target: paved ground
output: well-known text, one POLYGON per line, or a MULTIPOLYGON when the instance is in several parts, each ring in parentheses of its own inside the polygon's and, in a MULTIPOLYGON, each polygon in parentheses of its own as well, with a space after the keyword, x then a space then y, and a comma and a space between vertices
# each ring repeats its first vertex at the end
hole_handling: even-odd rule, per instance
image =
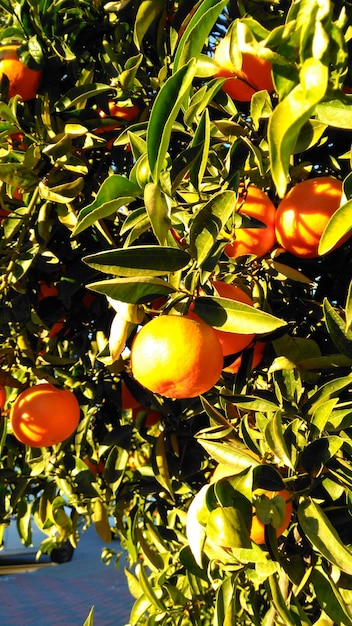
MULTIPOLYGON (((123 569, 125 562, 121 557, 119 571, 115 569, 113 564, 105 565, 101 560, 101 551, 104 546, 92 527, 83 535, 71 562, 59 565, 50 565, 35 570, 30 568, 19 573, 0 568, 0 626, 83 626, 93 604, 94 606, 94 626, 124 626, 128 624, 130 610, 133 600, 128 590, 123 569)), ((119 552, 119 543, 115 541, 109 545, 119 552)))

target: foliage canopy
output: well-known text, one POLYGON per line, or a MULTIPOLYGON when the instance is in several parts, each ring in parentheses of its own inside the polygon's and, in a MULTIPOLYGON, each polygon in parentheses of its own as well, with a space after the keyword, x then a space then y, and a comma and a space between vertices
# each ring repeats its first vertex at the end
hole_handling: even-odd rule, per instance
MULTIPOLYGON (((8 395, 0 423, 0 534, 14 513, 20 534, 27 546, 31 540, 31 516, 43 528, 57 527, 59 538, 76 542, 78 516, 93 524, 105 543, 110 539, 109 517, 113 515, 121 542, 130 556, 125 572, 134 598, 130 624, 305 624, 352 624, 351 514, 352 462, 352 253, 350 240, 332 252, 336 242, 351 229, 352 205, 351 148, 352 129, 351 2, 304 0, 274 2, 207 0, 197 2, 70 0, 0 0, 0 42, 21 42, 21 61, 44 71, 36 99, 24 102, 16 96, 9 100, 6 76, 1 80, 0 121, 0 266, 0 383, 8 395), (264 357, 257 369, 251 370, 252 346, 245 350, 237 375, 223 372, 218 384, 202 396, 186 400, 167 399, 142 389, 130 375, 129 350, 138 327, 159 313, 186 313, 190 305, 205 322, 228 332, 250 332, 267 345, 264 357), (296 258, 276 246, 263 259, 250 255, 229 260, 223 250, 241 226, 264 226, 235 210, 239 186, 253 184, 265 191, 276 206, 289 189, 306 177, 332 175, 343 182, 345 200, 323 233, 317 259, 296 258), (80 404, 81 420, 73 437, 50 448, 27 448, 16 440, 9 426, 8 410, 22 389, 43 380, 73 390, 80 404), (229 32, 234 63, 239 64, 241 50, 271 62, 275 93, 256 92, 249 103, 236 103, 223 92, 213 59, 215 44, 229 32), (266 525, 266 546, 259 546, 249 540, 254 490, 290 491, 294 514, 283 537, 275 537, 285 515, 284 502, 278 498, 274 508, 263 498, 255 513, 266 525), (219 297, 210 286, 214 279, 239 284, 253 297, 254 308, 219 297), (123 107, 138 106, 139 115, 133 122, 108 116, 111 98, 123 107), (143 408, 137 413, 121 402, 122 380, 143 408), (216 481, 211 478, 218 462, 231 467, 231 474, 216 481), (159 411, 160 422, 147 426, 149 411, 159 411), (93 473, 85 459, 102 462, 93 473), (114 322, 114 343, 109 335, 114 322)), ((225 358, 225 367, 238 355, 225 358)))

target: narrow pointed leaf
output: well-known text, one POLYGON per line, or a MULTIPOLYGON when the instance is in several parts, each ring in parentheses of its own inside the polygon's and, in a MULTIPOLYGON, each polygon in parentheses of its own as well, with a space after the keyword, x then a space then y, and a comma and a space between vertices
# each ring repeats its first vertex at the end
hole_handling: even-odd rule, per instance
POLYGON ((205 296, 201 296, 195 300, 194 307, 194 312, 198 314, 205 322, 212 326, 219 328, 223 331, 247 334, 255 333, 259 334, 271 332, 286 325, 286 322, 267 313, 248 305, 225 298, 205 296))
POLYGON ((190 261, 190 256, 186 251, 171 247, 162 247, 155 245, 142 245, 116 250, 109 250, 85 256, 83 259, 85 263, 91 267, 103 272, 120 276, 130 276, 141 275, 158 276, 177 271, 186 267, 190 261))
POLYGON ((199 5, 196 11, 190 20, 179 42, 174 61, 174 71, 187 63, 191 58, 196 57, 200 54, 205 41, 208 36, 218 17, 228 3, 227 0, 203 0, 199 5))
POLYGON ((154 182, 158 182, 168 148, 173 126, 180 109, 183 103, 184 98, 191 84, 195 74, 195 60, 191 60, 189 64, 184 66, 167 80, 159 92, 156 98, 151 113, 147 133, 147 149, 149 164, 154 182))
POLYGON ((352 332, 350 331, 346 332, 346 324, 338 312, 329 302, 325 297, 323 304, 324 315, 327 328, 331 338, 334 344, 339 351, 352 359, 352 332))
POLYGON ((167 241, 167 237, 171 224, 169 207, 166 198, 159 185, 152 183, 148 183, 144 190, 144 199, 145 205, 152 227, 154 233, 161 246, 165 245, 167 241))
POLYGON ((87 287, 92 290, 110 297, 114 299, 134 304, 149 302, 159 296, 168 295, 176 290, 167 282, 152 276, 143 275, 139 277, 124 278, 108 280, 89 284, 87 287))
POLYGON ((225 191, 216 195, 203 207, 198 212, 192 222, 190 234, 190 241, 192 254, 197 260, 200 266, 206 259, 219 235, 221 230, 231 215, 235 210, 237 198, 236 192, 231 191, 225 191))
POLYGON ((306 537, 317 551, 331 563, 348 574, 352 576, 352 554, 342 542, 337 532, 319 505, 312 500, 307 498, 300 503, 298 509, 298 520, 306 537))
POLYGON ((351 231, 352 217, 352 200, 349 200, 333 214, 325 228, 319 243, 318 252, 321 256, 332 250, 337 243, 348 233, 351 231))
POLYGON ((285 440, 283 430, 281 416, 281 412, 277 411, 272 418, 270 418, 265 429, 264 433, 265 439, 271 450, 275 456, 281 460, 283 464, 293 469, 292 461, 291 461, 288 450, 285 440))
POLYGON ((91 225, 97 220, 112 214, 125 204, 127 204, 139 195, 141 191, 139 187, 125 177, 120 175, 111 175, 102 184, 94 201, 89 205, 83 208, 78 215, 77 224, 71 236, 75 236, 91 225))

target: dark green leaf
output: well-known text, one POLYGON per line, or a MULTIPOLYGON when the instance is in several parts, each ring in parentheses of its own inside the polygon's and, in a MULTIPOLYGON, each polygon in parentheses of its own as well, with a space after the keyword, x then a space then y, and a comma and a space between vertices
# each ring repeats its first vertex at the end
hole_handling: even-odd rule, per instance
POLYGON ((83 259, 89 266, 106 273, 122 276, 133 276, 138 275, 159 276, 165 274, 172 273, 186 267, 190 260, 189 254, 183 250, 170 247, 162 247, 154 245, 142 245, 116 250, 110 250, 86 256, 83 259))
POLYGON ((120 301, 135 304, 149 302, 157 297, 169 294, 176 291, 169 283, 155 277, 145 274, 138 277, 112 279, 89 284, 87 287, 92 290, 120 301))

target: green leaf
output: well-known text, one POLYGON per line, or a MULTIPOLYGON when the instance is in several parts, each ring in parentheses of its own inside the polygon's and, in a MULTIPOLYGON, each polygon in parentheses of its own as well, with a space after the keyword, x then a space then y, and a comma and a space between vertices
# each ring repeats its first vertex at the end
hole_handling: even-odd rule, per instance
POLYGON ((93 605, 83 625, 84 626, 94 626, 94 605, 93 605))
POLYGON ((145 0, 140 3, 135 19, 133 40, 138 50, 140 49, 142 44, 143 39, 150 27, 164 8, 165 5, 164 0, 145 0))
POLYGON ((91 83, 93 84, 82 85, 73 88, 67 91, 59 100, 56 104, 56 111, 61 112, 76 107, 80 105, 90 98, 95 97, 111 90, 111 88, 109 85, 97 83, 91 83))
POLYGON ((158 596, 163 594, 161 588, 158 588, 153 585, 153 581, 151 579, 147 574, 146 568, 143 564, 139 563, 136 566, 136 573, 142 590, 152 606, 158 609, 163 612, 167 612, 167 608, 158 596))
POLYGON ((116 212, 118 208, 130 202, 140 194, 140 189, 137 185, 130 181, 126 177, 119 175, 111 175, 102 184, 93 202, 89 205, 83 208, 78 215, 77 224, 71 235, 74 237, 99 219, 106 217, 116 212))
POLYGON ((245 469, 258 466, 261 463, 245 448, 241 448, 241 446, 234 441, 228 440, 212 441, 202 436, 197 436, 197 440, 214 460, 225 465, 231 466, 234 475, 245 469))
POLYGON ((276 412, 278 408, 277 404, 259 396, 240 394, 242 395, 230 394, 226 394, 226 392, 222 392, 221 395, 223 397, 227 400, 231 402, 240 408, 242 408, 254 411, 267 412, 276 412))
POLYGON ((138 275, 158 276, 174 272, 185 268, 190 261, 190 256, 186 251, 170 247, 162 247, 155 245, 141 245, 122 249, 105 251, 85 256, 83 259, 86 264, 93 268, 106 273, 122 276, 133 276, 138 275))
POLYGON ((352 279, 349 286, 347 297, 346 300, 345 311, 346 325, 345 329, 346 333, 350 332, 352 329, 352 279))
POLYGON ((338 588, 332 579, 324 570, 321 566, 314 566, 310 579, 310 580, 314 587, 317 598, 322 610, 336 623, 342 624, 346 626, 352 626, 352 615, 349 608, 345 602, 338 588))
POLYGON ((319 505, 310 498, 306 498, 300 502, 297 513, 299 523, 305 535, 318 553, 347 574, 352 575, 352 564, 351 553, 346 546, 342 543, 337 532, 319 505))
POLYGON ((272 574, 268 579, 268 584, 270 591, 271 601, 282 621, 285 626, 297 626, 296 622, 293 617, 287 605, 287 602, 282 593, 279 583, 277 574, 272 574))
POLYGON ((212 197, 210 201, 196 213, 191 225, 190 236, 191 254, 196 258, 199 266, 205 261, 218 237, 221 230, 224 226, 229 218, 235 210, 237 199, 236 193, 232 191, 224 191, 212 197))
POLYGON ((336 310, 329 302, 327 298, 324 298, 323 305, 324 316, 326 325, 331 338, 334 344, 339 351, 352 359, 352 331, 346 331, 346 323, 336 310))
POLYGON ((146 184, 144 191, 144 199, 145 205, 152 227, 154 233, 161 246, 165 246, 167 242, 167 236, 171 225, 170 214, 170 208, 166 199, 165 195, 162 191, 159 185, 151 182, 146 184))
POLYGON ((330 99, 325 102, 322 102, 317 105, 315 111, 316 119, 325 124, 332 127, 350 130, 352 125, 352 114, 351 99, 343 98, 330 99))
POLYGON ((270 449, 277 458, 279 458, 282 463, 293 469, 294 469, 288 450, 283 431, 281 415, 281 411, 276 411, 273 417, 269 418, 267 425, 265 428, 264 435, 266 441, 270 449))
POLYGON ((268 130, 269 151, 273 178, 279 197, 283 197, 287 191, 288 173, 291 156, 294 152, 295 146, 301 129, 314 112, 315 107, 325 94, 328 77, 328 70, 319 60, 309 59, 303 63, 300 75, 300 84, 295 86, 289 94, 275 108, 269 121, 268 130))
POLYGON ((41 197, 47 200, 54 202, 63 203, 70 202, 78 196, 81 192, 84 186, 84 181, 83 177, 77 177, 74 181, 65 183, 51 187, 47 185, 42 181, 40 181, 38 187, 41 197))
POLYGON ((205 296, 201 296, 194 301, 194 312, 207 323, 212 326, 219 328, 223 331, 246 334, 259 334, 271 332, 286 325, 286 322, 267 313, 246 304, 236 302, 227 298, 205 296))
POLYGON ((326 254, 333 249, 335 245, 339 243, 344 236, 351 231, 352 217, 352 200, 349 200, 334 213, 330 219, 323 232, 319 243, 318 252, 320 256, 326 254))
POLYGON ((169 472, 165 441, 165 433, 161 433, 157 438, 156 443, 154 448, 153 463, 154 474, 156 479, 162 486, 170 495, 172 499, 174 498, 172 485, 169 472))
POLYGON ((218 507, 212 510, 209 514, 206 527, 206 535, 214 542, 225 548, 251 548, 251 541, 249 537, 249 533, 243 516, 240 510, 232 506, 218 507))
POLYGON ((194 58, 190 62, 169 78, 166 81, 160 90, 154 102, 150 116, 147 133, 147 151, 150 168, 154 182, 158 182, 168 148, 173 126, 180 109, 194 77, 196 65, 194 58))
POLYGON ((209 511, 206 499, 210 486, 206 484, 202 486, 193 499, 188 509, 186 521, 186 534, 189 545, 195 560, 198 566, 202 568, 203 560, 203 550, 206 538, 205 526, 209 515, 209 511))
POLYGON ((92 519, 97 533, 104 543, 110 543, 112 539, 112 535, 110 525, 109 526, 108 513, 105 505, 101 499, 96 499, 93 503, 93 512, 92 519))
POLYGON ((37 176, 30 170, 20 163, 1 163, 0 170, 0 180, 1 180, 14 187, 19 187, 24 189, 28 189, 38 184, 39 180, 37 176))
POLYGON ((94 283, 88 284, 87 287, 92 290, 117 300, 134 304, 149 302, 156 298, 164 295, 166 296, 176 291, 170 284, 161 279, 145 274, 139 277, 123 278, 102 281, 94 283))
POLYGON ((208 109, 205 109, 196 129, 191 145, 191 147, 201 147, 196 160, 190 168, 190 179, 195 189, 199 189, 207 167, 209 157, 210 137, 210 121, 208 109))
POLYGON ((352 374, 344 377, 336 378, 326 383, 321 387, 303 404, 302 408, 305 415, 312 415, 318 406, 322 404, 331 398, 338 397, 338 392, 352 385, 352 374))
POLYGON ((184 65, 188 63, 191 58, 198 57, 204 45, 204 41, 206 40, 218 17, 228 3, 226 0, 203 0, 199 5, 190 20, 180 40, 175 54, 174 65, 174 72, 184 65))

